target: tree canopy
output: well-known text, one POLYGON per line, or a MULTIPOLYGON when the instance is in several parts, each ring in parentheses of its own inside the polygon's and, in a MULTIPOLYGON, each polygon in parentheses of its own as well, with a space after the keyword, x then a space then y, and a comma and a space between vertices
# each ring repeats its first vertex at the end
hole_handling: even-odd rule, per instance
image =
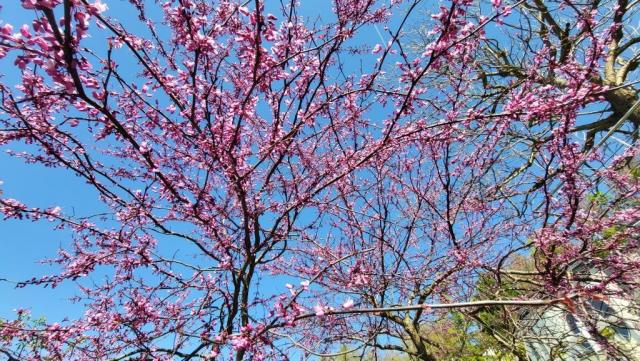
MULTIPOLYGON (((526 311, 556 309, 585 316, 582 303, 609 298, 631 298, 638 289, 640 204, 639 152, 640 101, 636 90, 640 35, 636 30, 638 3, 626 0, 523 0, 519 1, 425 0, 242 1, 236 0, 20 0, 21 9, 0 10, 0 149, 30 165, 55 168, 83 181, 103 208, 81 214, 55 204, 33 204, 13 197, 9 184, 0 198, 0 212, 5 220, 48 221, 69 236, 49 260, 55 271, 15 281, 15 287, 55 287, 62 284, 78 285, 73 300, 85 310, 82 315, 61 320, 31 320, 26 309, 0 323, 0 352, 12 360, 269 360, 403 355, 413 360, 525 358, 523 339, 509 338, 524 330, 518 318, 526 311)), ((592 328, 591 335, 608 355, 628 355, 592 328)))

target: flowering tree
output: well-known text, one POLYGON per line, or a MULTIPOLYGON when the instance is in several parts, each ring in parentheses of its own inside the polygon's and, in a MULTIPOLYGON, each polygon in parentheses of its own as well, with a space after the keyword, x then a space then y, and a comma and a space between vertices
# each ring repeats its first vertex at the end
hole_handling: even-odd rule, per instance
POLYGON ((22 287, 77 282, 77 300, 87 308, 83 317, 59 323, 30 325, 23 314, 0 323, 0 350, 11 359, 117 360, 276 359, 330 354, 345 344, 352 350, 399 350, 421 360, 434 360, 434 340, 422 330, 449 309, 476 310, 481 307, 574 307, 577 301, 613 293, 611 283, 637 288, 638 191, 635 104, 615 106, 608 123, 580 144, 573 134, 601 121, 580 114, 586 106, 597 106, 625 87, 626 76, 617 84, 599 80, 600 68, 621 41, 626 4, 601 12, 590 4, 561 2, 564 11, 579 21, 576 29, 563 30, 561 41, 573 44, 561 56, 540 25, 525 49, 514 47, 512 57, 522 56, 521 70, 487 81, 487 54, 495 53, 493 34, 509 31, 526 16, 512 14, 514 7, 542 9, 539 2, 479 4, 466 0, 429 4, 418 1, 335 0, 322 17, 314 18, 296 1, 282 3, 184 0, 158 2, 130 0, 128 5, 80 0, 22 0, 33 21, 25 25, 1 23, 0 55, 20 80, 0 82, 1 145, 26 162, 65 169, 90 185, 110 212, 95 218, 73 216, 58 207, 38 208, 8 197, 0 199, 3 217, 35 221, 48 218, 74 235, 53 260, 63 271, 19 282, 22 287), (535 252, 536 268, 531 272, 544 291, 519 296, 477 299, 474 286, 479 276, 488 272, 500 279, 514 273, 504 267, 514 255, 535 252), (425 42, 416 53, 405 36, 415 14, 432 13, 425 42), (570 266, 585 262, 608 273, 587 285, 573 282, 570 266), (136 24, 120 22, 115 7, 136 11, 136 24), (609 147, 613 130, 628 135, 626 146, 609 147), (591 201, 596 191, 610 192, 612 198, 595 206, 591 201), (106 275, 101 282, 84 282, 87 276, 97 272, 106 275), (365 34, 378 31, 383 41, 376 45, 365 34), (598 237, 613 226, 617 232, 598 237))

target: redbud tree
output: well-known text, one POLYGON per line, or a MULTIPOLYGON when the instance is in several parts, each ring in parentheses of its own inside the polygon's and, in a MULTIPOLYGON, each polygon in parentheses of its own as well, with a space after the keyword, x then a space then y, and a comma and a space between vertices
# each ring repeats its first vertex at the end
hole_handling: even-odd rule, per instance
MULTIPOLYGON (((140 0, 20 0, 29 23, 15 23, 9 13, 0 13, 0 55, 4 77, 0 79, 0 148, 25 162, 63 170, 90 186, 108 211, 95 217, 75 214, 54 204, 42 208, 11 198, 8 189, 0 200, 0 211, 6 220, 51 221, 70 236, 50 260, 57 272, 18 281, 16 287, 53 287, 65 282, 78 285, 74 301, 83 307, 84 314, 60 322, 28 323, 22 309, 14 319, 0 320, 0 352, 12 360, 149 360, 280 359, 332 356, 345 345, 353 352, 402 351, 419 360, 435 360, 436 341, 422 330, 453 310, 508 309, 561 308, 577 314, 583 301, 625 295, 638 288, 640 264, 637 253, 640 214, 637 134, 638 102, 632 79, 639 60, 633 49, 639 41, 628 24, 635 13, 628 2, 517 1, 336 0, 332 1, 140 0), (476 292, 477 280, 488 275, 500 282, 524 275, 535 287, 526 292, 490 297, 476 292), (531 257, 533 266, 527 271, 509 269, 514 257, 531 257), (583 264, 598 272, 582 277, 571 270, 583 264)), ((501 345, 523 358, 520 349, 500 337, 501 345)))

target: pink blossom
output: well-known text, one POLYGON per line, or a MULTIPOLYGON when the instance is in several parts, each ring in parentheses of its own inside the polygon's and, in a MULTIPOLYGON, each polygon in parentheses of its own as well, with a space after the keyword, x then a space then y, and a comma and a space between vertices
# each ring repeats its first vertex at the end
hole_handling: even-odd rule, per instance
POLYGON ((7 36, 11 36, 13 33, 13 26, 10 24, 5 24, 1 27, 0 28, 0 34, 7 36))
POLYGON ((324 316, 326 311, 325 312, 325 307, 318 303, 313 308, 314 311, 316 316, 324 316))
POLYGON ((345 309, 349 309, 353 307, 354 306, 354 302, 353 300, 349 298, 342 304, 342 307, 345 309))
POLYGON ((96 0, 91 6, 97 13, 101 13, 106 11, 107 9, 108 11, 108 6, 100 0, 96 0))

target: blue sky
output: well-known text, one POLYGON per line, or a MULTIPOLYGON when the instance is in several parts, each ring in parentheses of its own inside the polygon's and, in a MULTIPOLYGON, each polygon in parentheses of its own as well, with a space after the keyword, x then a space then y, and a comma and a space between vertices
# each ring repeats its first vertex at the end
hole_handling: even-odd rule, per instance
MULTIPOLYGON (((25 164, 22 160, 6 155, 8 149, 19 151, 27 149, 15 145, 0 147, 0 179, 3 183, 0 188, 3 192, 3 197, 15 198, 26 204, 39 207, 60 206, 67 212, 74 212, 78 214, 90 214, 96 210, 105 209, 96 198, 96 192, 78 178, 63 169, 48 168, 35 164, 25 164)), ((0 220, 0 240, 3 250, 0 254, 0 277, 12 281, 18 281, 54 273, 56 269, 39 262, 43 259, 55 256, 59 246, 69 240, 69 233, 65 231, 53 231, 54 224, 46 221, 36 222, 13 220, 0 220)), ((70 303, 67 298, 75 291, 75 285, 71 283, 62 284, 54 291, 40 287, 15 288, 12 282, 0 282, 0 317, 14 318, 13 310, 21 307, 30 308, 35 317, 44 316, 48 319, 60 321, 67 316, 75 316, 82 312, 80 308, 70 303)), ((2 2, 0 13, 0 21, 11 23, 16 29, 24 23, 30 24, 33 15, 21 8, 18 1, 2 2)), ((11 58, 0 60, 0 71, 4 83, 15 84, 19 79, 19 71, 13 66, 11 58)))
MULTIPOLYGON (((101 205, 96 202, 95 192, 76 177, 68 175, 64 170, 47 168, 37 165, 26 165, 19 160, 0 153, 1 179, 5 182, 2 186, 5 196, 21 200, 25 203, 40 206, 59 205, 66 211, 74 209, 79 213, 85 213, 92 208, 99 209, 101 205)), ((27 279, 39 275, 50 274, 55 270, 51 267, 40 263, 41 259, 54 256, 60 244, 70 239, 67 231, 53 231, 54 224, 45 221, 35 222, 9 220, 0 222, 0 232, 3 251, 0 255, 0 277, 15 281, 27 279)), ((54 291, 37 287, 28 287, 16 289, 12 283, 0 282, 0 317, 12 317, 13 309, 29 306, 35 316, 45 315, 49 318, 59 320, 69 315, 76 314, 79 309, 71 305, 65 298, 74 291, 75 287, 72 283, 64 283, 54 291)))

